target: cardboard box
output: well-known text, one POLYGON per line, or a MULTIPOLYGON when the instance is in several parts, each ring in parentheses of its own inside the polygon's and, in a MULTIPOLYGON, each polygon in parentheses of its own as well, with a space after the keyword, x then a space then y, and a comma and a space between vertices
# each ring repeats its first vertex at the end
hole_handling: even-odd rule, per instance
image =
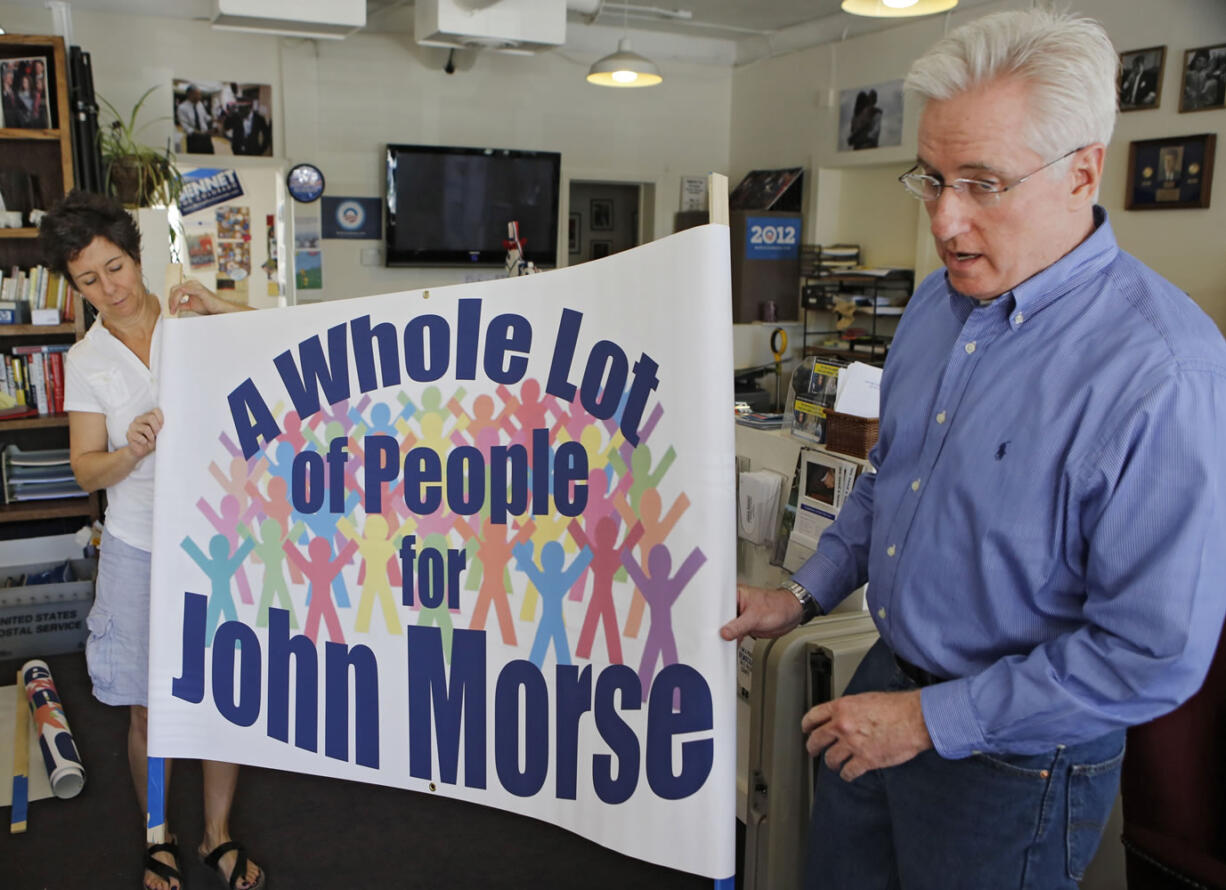
MULTIPOLYGON (((86 619, 93 602, 97 563, 95 559, 70 559, 77 580, 69 582, 6 587, 0 589, 0 659, 38 657, 83 651, 88 634, 86 619)), ((0 578, 17 577, 51 568, 64 562, 62 561, 0 567, 0 578)))

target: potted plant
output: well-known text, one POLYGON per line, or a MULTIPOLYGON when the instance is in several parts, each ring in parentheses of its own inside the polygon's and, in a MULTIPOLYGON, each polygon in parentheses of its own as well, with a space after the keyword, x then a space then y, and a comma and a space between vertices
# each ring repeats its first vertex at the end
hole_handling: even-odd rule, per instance
POLYGON ((104 180, 107 191, 116 196, 127 206, 146 207, 171 204, 176 201, 182 188, 182 180, 174 162, 174 156, 168 145, 164 150, 154 149, 138 141, 137 136, 150 122, 137 126, 136 121, 143 103, 157 87, 155 86, 145 91, 125 119, 113 105, 103 97, 97 97, 114 119, 99 130, 99 145, 105 173, 104 180))

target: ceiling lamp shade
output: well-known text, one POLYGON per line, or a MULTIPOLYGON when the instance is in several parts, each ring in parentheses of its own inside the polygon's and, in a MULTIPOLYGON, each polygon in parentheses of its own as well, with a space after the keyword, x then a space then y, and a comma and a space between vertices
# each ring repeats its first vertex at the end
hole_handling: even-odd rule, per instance
POLYGON ((957 5, 958 0, 842 0, 842 8, 845 12, 857 15, 875 17, 914 17, 944 12, 953 8, 957 5))
POLYGON ((586 79, 590 83, 602 86, 615 87, 639 87, 652 86, 663 82, 658 67, 648 59, 631 51, 630 42, 626 37, 619 40, 617 52, 600 59, 592 65, 586 79))

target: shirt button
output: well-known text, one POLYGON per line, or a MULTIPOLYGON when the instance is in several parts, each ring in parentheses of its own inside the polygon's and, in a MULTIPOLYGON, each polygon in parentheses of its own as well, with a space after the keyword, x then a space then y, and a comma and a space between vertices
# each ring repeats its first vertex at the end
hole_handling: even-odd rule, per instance
POLYGON ((896 551, 896 547, 894 545, 890 545, 887 549, 887 555, 891 557, 895 555, 896 551))
POLYGON ((976 342, 972 341, 966 344, 964 348, 966 353, 971 354, 975 352, 976 346, 976 342))
POLYGON ((946 420, 946 412, 942 411, 936 415, 936 422, 939 424, 943 424, 946 420))
POLYGON ((1014 324, 1020 325, 1025 321, 1023 313, 1019 312, 1014 316, 1014 324))
POLYGON ((920 487, 921 483, 921 479, 915 479, 911 484, 911 489, 914 491, 918 491, 920 487))
POLYGON ((878 609, 877 615, 880 619, 884 620, 886 617, 886 608, 882 607, 878 609))

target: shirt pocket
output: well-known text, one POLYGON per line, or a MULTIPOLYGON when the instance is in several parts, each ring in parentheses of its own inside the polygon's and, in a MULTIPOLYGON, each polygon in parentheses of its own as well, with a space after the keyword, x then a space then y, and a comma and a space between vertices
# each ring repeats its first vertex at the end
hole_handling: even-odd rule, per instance
POLYGON ((111 414, 126 404, 130 397, 130 390, 122 375, 113 370, 97 371, 89 375, 88 380, 89 386, 96 394, 106 413, 111 414))

